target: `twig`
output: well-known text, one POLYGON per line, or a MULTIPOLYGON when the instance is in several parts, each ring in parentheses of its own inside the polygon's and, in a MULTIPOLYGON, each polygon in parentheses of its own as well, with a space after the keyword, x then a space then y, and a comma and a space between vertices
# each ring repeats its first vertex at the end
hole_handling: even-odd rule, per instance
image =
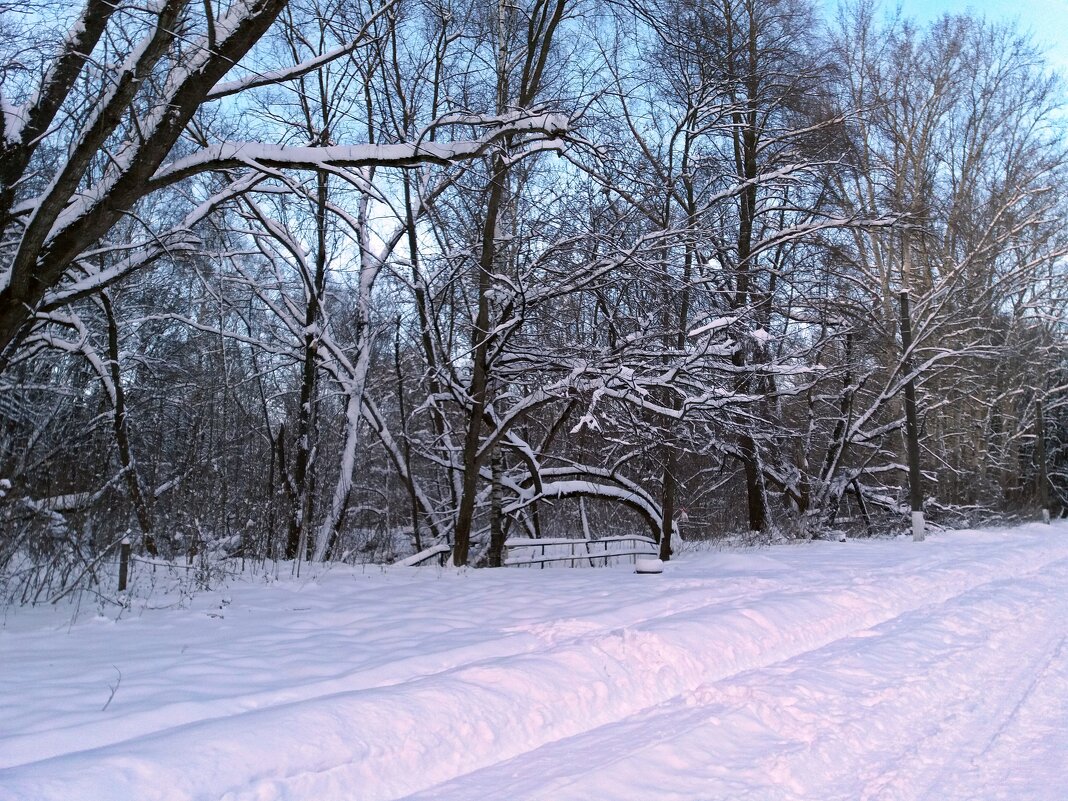
POLYGON ((103 712, 107 709, 114 697, 121 682, 122 676, 121 672, 115 665, 111 666, 116 670, 118 677, 114 685, 108 685, 111 692, 101 711, 103 712))

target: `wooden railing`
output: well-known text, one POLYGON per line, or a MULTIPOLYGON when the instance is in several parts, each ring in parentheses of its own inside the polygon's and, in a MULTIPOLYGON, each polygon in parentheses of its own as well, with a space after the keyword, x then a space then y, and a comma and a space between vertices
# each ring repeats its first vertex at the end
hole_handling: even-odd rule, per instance
MULTIPOLYGON (((639 535, 622 535, 592 540, 563 538, 511 538, 505 541, 506 554, 503 565, 512 567, 537 565, 543 568, 546 564, 569 562, 571 567, 586 566, 608 566, 614 560, 630 559, 635 564, 639 556, 657 557, 658 545, 652 538, 639 535)), ((443 543, 432 546, 404 559, 397 561, 395 565, 405 567, 419 566, 433 562, 444 565, 451 550, 449 545, 443 543)))
POLYGON ((570 562, 570 567, 585 565, 592 567, 597 565, 608 566, 611 560, 629 558, 635 563, 639 556, 655 556, 659 553, 657 543, 651 538, 639 535, 623 535, 592 540, 560 538, 529 539, 525 538, 510 538, 505 543, 507 555, 504 561, 505 566, 544 566, 549 563, 570 562))

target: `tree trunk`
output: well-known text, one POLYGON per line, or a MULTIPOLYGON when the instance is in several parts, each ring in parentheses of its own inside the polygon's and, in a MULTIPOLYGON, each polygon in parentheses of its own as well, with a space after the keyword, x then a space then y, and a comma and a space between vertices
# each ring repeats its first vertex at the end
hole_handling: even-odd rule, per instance
POLYGON ((919 430, 916 403, 915 382, 909 375, 912 371, 911 362, 912 340, 908 293, 903 290, 900 295, 900 319, 903 354, 902 367, 903 374, 908 377, 905 386, 906 440, 909 466, 910 504, 911 510, 913 541, 923 541, 925 537, 925 523, 923 509, 922 477, 920 467, 919 430))
POLYGON ((113 397, 113 426, 125 483, 134 508, 142 535, 142 544, 146 552, 153 556, 158 556, 158 549, 154 538, 152 516, 147 504, 129 442, 129 432, 124 390, 122 385, 119 358, 117 323, 108 293, 101 293, 101 300, 107 320, 108 332, 108 351, 113 397))
POLYGON ((1037 483, 1037 498, 1043 523, 1050 524, 1049 484, 1047 470, 1047 462, 1045 442, 1045 427, 1042 401, 1037 400, 1035 404, 1036 410, 1036 420, 1035 424, 1036 444, 1035 456, 1038 468, 1037 483))
POLYGON ((674 523, 676 492, 676 480, 675 473, 677 465, 677 455, 674 447, 669 445, 665 447, 667 454, 663 470, 662 485, 662 522, 659 540, 659 556, 661 560, 668 561, 672 554, 671 540, 674 523))
POLYGON ((503 507, 503 488, 502 484, 503 468, 503 456, 499 446, 494 446, 491 458, 491 470, 492 478, 490 504, 490 540, 488 552, 488 566, 493 567, 501 567, 503 563, 504 544, 503 507))
POLYGON ((493 174, 482 236, 482 247, 478 278, 478 309, 473 333, 472 376, 468 393, 471 405, 467 412, 468 417, 461 462, 462 471, 461 494, 454 533, 453 564, 457 566, 467 565, 478 484, 479 462, 478 457, 482 419, 487 406, 488 394, 488 367, 487 363, 489 340, 489 293, 495 258, 497 225, 504 199, 508 167, 501 155, 493 158, 493 174))

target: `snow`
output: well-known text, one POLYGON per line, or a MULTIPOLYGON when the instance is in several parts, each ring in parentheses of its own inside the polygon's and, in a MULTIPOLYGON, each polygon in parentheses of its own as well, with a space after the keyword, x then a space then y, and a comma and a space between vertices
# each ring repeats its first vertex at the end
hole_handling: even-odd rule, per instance
POLYGON ((596 416, 591 413, 586 413, 581 416, 578 422, 570 431, 571 435, 579 433, 585 428, 594 431, 600 431, 601 428, 596 416))
POLYGON ((25 115, 24 106, 16 106, 10 103, 6 97, 0 94, 0 115, 2 115, 2 127, 4 140, 7 146, 11 147, 19 144, 21 133, 25 123, 25 115))
POLYGON ((688 551, 657 575, 636 575, 631 567, 577 570, 460 570, 435 568, 334 568, 300 579, 247 578, 191 596, 145 595, 153 576, 135 571, 131 609, 53 607, 7 610, 0 639, 0 800, 164 799, 427 799, 614 799, 618 801, 876 799, 1064 799, 1068 762, 1068 522, 1008 529, 934 534, 921 544, 907 539, 783 545, 756 551, 688 551))
POLYGON ((226 141, 213 144, 161 168, 153 178, 154 184, 163 185, 208 169, 222 169, 231 166, 323 168, 334 166, 348 166, 352 167, 377 165, 408 166, 426 163, 448 164, 482 155, 505 133, 530 134, 559 138, 570 130, 570 119, 562 114, 541 113, 522 116, 480 118, 491 126, 491 131, 482 139, 450 141, 421 141, 413 143, 310 146, 276 145, 258 142, 226 141))
POLYGON ((749 332, 749 336, 762 347, 766 347, 768 342, 772 339, 771 334, 761 327, 759 327, 749 332))
POLYGON ((707 322, 702 325, 695 328, 688 332, 688 337, 696 337, 721 328, 724 328, 734 323, 739 318, 735 317, 720 317, 707 322))

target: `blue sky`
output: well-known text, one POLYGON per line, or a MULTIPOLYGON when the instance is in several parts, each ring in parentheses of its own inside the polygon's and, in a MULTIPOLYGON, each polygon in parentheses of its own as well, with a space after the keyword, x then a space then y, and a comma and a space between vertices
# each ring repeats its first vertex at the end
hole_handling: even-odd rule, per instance
MULTIPOLYGON (((945 12, 959 13, 969 10, 992 19, 1017 20, 1022 28, 1031 31, 1039 44, 1046 48, 1051 62, 1068 76, 1068 0, 900 0, 900 5, 905 15, 926 21, 945 12)), ((892 8, 895 0, 889 0, 886 5, 892 8)))

